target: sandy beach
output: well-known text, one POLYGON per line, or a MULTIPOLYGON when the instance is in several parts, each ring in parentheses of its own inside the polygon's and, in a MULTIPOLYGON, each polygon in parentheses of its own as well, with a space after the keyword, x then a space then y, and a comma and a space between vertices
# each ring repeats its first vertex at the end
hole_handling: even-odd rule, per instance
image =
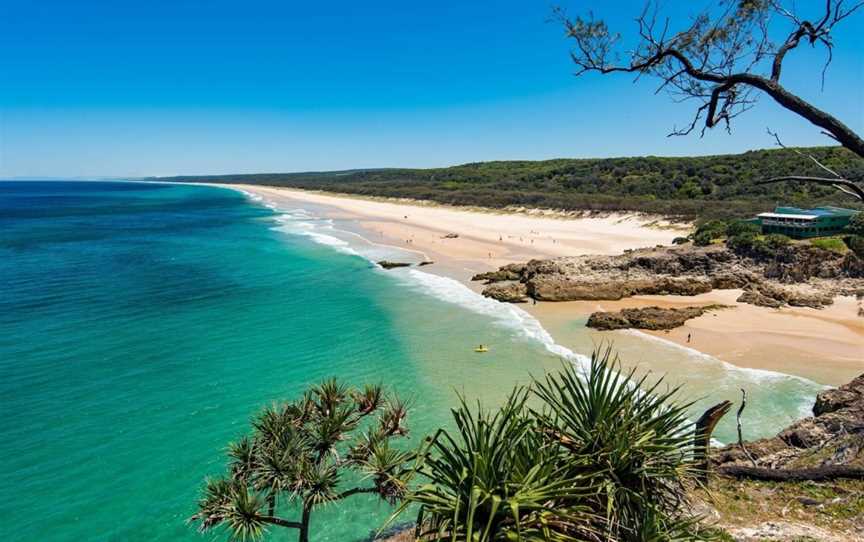
MULTIPOLYGON (((235 185, 240 189, 281 205, 318 205, 328 216, 356 226, 356 231, 372 242, 416 251, 418 258, 437 262, 425 269, 462 280, 477 291, 481 285, 467 281, 473 273, 531 259, 583 254, 616 254, 630 248, 670 244, 673 238, 687 234, 689 227, 649 218, 622 214, 599 217, 569 217, 539 212, 507 213, 404 201, 362 198, 270 187, 235 185)), ((692 297, 670 296, 639 296, 619 301, 544 303, 523 306, 552 331, 555 339, 567 344, 566 324, 598 310, 617 310, 628 307, 724 304, 731 307, 688 321, 686 325, 669 332, 649 332, 654 337, 702 352, 741 367, 769 370, 804 377, 823 384, 840 385, 864 371, 864 318, 857 315, 862 302, 851 297, 837 298, 834 305, 822 310, 792 307, 772 309, 737 303, 738 290, 723 290, 692 297)), ((622 339, 622 332, 592 332, 597 341, 622 339)))

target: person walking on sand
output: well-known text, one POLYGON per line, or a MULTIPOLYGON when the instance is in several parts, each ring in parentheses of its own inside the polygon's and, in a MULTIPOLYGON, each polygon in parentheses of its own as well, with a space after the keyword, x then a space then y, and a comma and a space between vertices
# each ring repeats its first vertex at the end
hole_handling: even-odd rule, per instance
POLYGON ((689 344, 691 341, 691 333, 688 333, 687 338, 687 343, 689 344))

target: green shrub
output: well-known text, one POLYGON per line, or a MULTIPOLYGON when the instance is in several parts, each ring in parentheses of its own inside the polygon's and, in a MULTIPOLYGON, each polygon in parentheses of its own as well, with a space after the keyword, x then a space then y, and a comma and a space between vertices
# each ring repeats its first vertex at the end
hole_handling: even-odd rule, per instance
POLYGON ((791 240, 789 237, 781 234, 770 234, 765 237, 765 242, 767 243, 768 247, 775 251, 790 244, 791 240))
POLYGON ((694 234, 693 241, 696 246, 706 246, 711 244, 714 238, 710 232, 704 231, 702 232, 698 232, 694 234))
POLYGON ((848 224, 845 229, 849 233, 859 236, 864 236, 864 212, 859 212, 853 216, 848 224))
POLYGON ((464 403, 453 412, 457 432, 441 429, 429 443, 418 472, 430 482, 409 491, 401 509, 418 504, 417 538, 488 542, 502 540, 607 540, 612 541, 667 540, 685 541, 719 539, 718 533, 704 531, 681 510, 687 484, 697 473, 693 463, 693 430, 684 405, 675 401, 677 389, 668 389, 662 381, 649 385, 645 377, 633 379, 633 372, 623 373, 619 363, 608 350, 593 355, 587 376, 568 363, 561 372, 533 382, 529 389, 517 388, 501 410, 490 412, 478 406, 475 411, 464 403))
POLYGON ((690 240, 686 237, 677 237, 672 240, 673 245, 682 245, 688 243, 690 240))
POLYGON ((713 240, 722 238, 727 235, 728 223, 722 220, 711 220, 698 225, 692 236, 695 245, 700 246, 705 246, 710 245, 713 240))
POLYGON ((847 253, 849 247, 844 242, 841 238, 835 237, 827 237, 821 238, 812 239, 810 242, 813 246, 841 254, 847 253))
POLYGON ((738 254, 755 258, 760 259, 771 257, 776 252, 765 238, 751 232, 747 232, 731 237, 727 241, 727 246, 732 250, 738 254))
POLYGON ((735 220, 730 222, 726 228, 726 235, 730 237, 746 233, 761 234, 761 227, 757 224, 743 220, 735 220))
POLYGON ((864 258, 864 236, 858 235, 851 235, 845 238, 845 243, 851 251, 855 253, 859 258, 864 258))

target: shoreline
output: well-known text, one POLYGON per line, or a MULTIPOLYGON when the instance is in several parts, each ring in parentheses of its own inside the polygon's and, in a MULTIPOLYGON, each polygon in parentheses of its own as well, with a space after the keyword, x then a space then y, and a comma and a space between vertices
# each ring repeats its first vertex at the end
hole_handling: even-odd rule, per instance
MULTIPOLYGON (((416 253, 418 261, 435 261, 423 270, 458 280, 478 294, 483 284, 469 281, 473 274, 532 259, 584 254, 618 254, 629 248, 671 244, 672 239, 685 233, 680 225, 666 223, 659 227, 657 221, 634 215, 618 214, 596 217, 565 218, 518 213, 488 212, 434 204, 418 205, 407 202, 370 198, 359 198, 285 188, 248 185, 217 184, 265 199, 278 206, 311 206, 352 234, 359 235, 372 245, 416 253)), ((572 349, 579 341, 572 339, 574 321, 583 320, 592 312, 655 305, 670 307, 719 303, 733 308, 708 313, 668 332, 638 331, 587 331, 594 343, 652 340, 644 335, 708 355, 740 368, 771 371, 801 377, 826 385, 841 385, 864 371, 864 319, 856 315, 861 301, 851 297, 839 297, 826 309, 790 307, 772 309, 735 302, 740 290, 717 290, 696 296, 636 296, 618 301, 545 302, 520 306, 539 321, 561 345, 572 349)), ((577 326, 583 336, 586 328, 577 326)))

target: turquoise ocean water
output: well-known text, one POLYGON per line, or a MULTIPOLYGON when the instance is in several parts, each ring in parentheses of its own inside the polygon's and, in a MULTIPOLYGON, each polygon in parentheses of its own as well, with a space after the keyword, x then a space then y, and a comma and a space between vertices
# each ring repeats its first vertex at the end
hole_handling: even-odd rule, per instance
MULTIPOLYGON (((356 384, 377 380, 413 400, 412 443, 447 421, 458 391, 494 405, 515 383, 559 366, 563 356, 576 364, 582 359, 557 344, 535 320, 516 307, 484 299, 453 280, 414 269, 385 272, 369 263, 388 249, 371 248, 308 209, 275 209, 232 190, 200 186, 94 182, 0 182, 0 447, 6 475, 0 489, 0 539, 37 541, 84 540, 211 540, 225 536, 200 536, 184 522, 193 511, 203 477, 221 472, 225 444, 243 433, 250 416, 270 401, 292 397, 311 384, 332 375, 356 384), (492 353, 478 357, 471 348, 479 342, 494 345, 492 353)), ((694 411, 723 398, 735 399, 740 386, 747 386, 752 399, 772 406, 748 419, 749 437, 770 434, 807 409, 818 384, 777 374, 738 370, 683 350, 634 337, 623 340, 621 349, 657 370, 676 371, 689 384, 689 395, 701 398, 694 411)), ((363 496, 352 505, 325 509, 313 518, 313 540, 365 540, 390 510, 363 496)), ((731 440, 734 430, 730 420, 718 430, 718 438, 731 440)), ((587 340, 575 348, 586 354, 592 345, 587 340)), ((294 531, 287 531, 276 540, 294 540, 294 531)))

